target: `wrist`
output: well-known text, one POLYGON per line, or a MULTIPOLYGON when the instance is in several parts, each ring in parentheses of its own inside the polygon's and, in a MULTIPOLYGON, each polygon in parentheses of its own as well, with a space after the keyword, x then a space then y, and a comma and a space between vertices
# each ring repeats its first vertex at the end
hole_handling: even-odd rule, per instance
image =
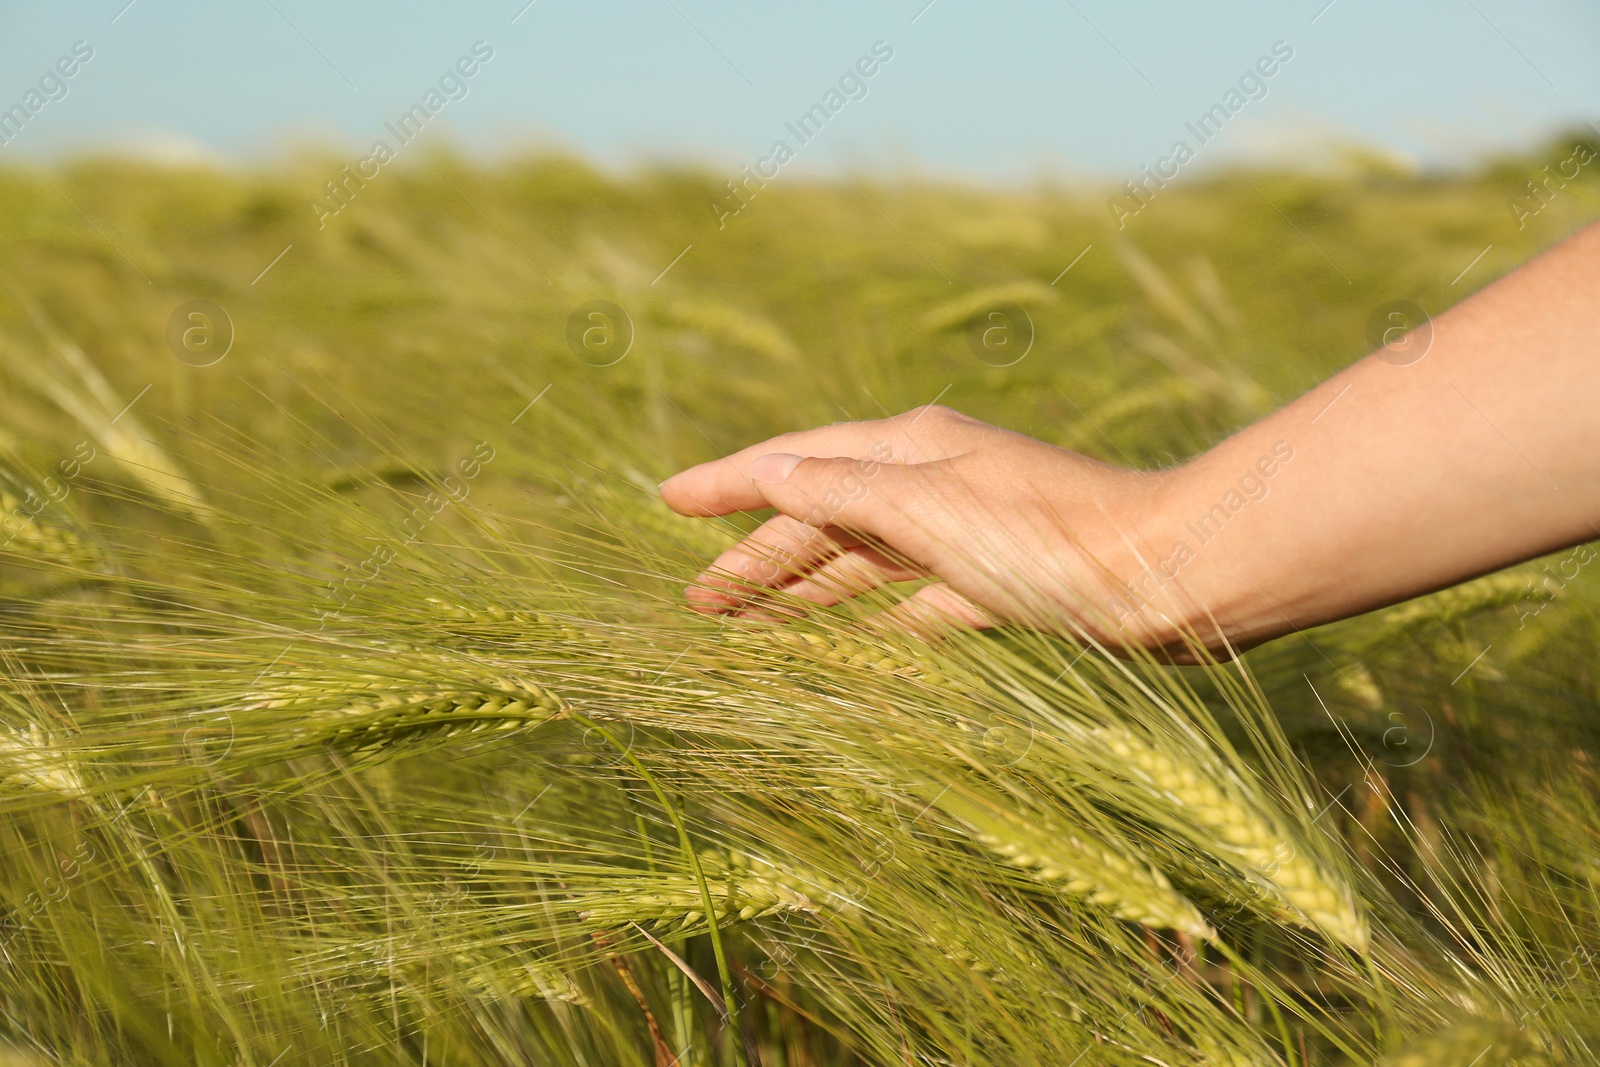
POLYGON ((1122 586, 1116 639, 1181 660, 1193 660, 1195 643, 1213 652, 1245 646, 1282 631, 1266 591, 1245 565, 1262 557, 1263 510, 1284 473, 1293 467, 1296 451, 1288 441, 1258 441, 1246 447, 1236 439, 1175 468, 1149 474, 1138 513, 1138 550, 1121 570, 1122 586))

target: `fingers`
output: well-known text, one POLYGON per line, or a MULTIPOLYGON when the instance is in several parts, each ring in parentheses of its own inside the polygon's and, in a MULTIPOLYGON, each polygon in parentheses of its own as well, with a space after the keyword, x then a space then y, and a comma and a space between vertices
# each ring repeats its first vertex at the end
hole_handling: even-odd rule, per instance
POLYGON ((840 551, 839 546, 822 531, 786 515, 779 515, 768 521, 738 545, 722 553, 687 589, 686 595, 692 607, 705 612, 718 612, 742 605, 762 591, 779 588, 808 573, 840 551))
POLYGON ((660 487, 663 500, 681 514, 706 517, 769 506, 761 494, 751 486, 750 467, 763 456, 776 453, 813 457, 836 457, 883 462, 918 463, 948 458, 965 450, 976 434, 995 432, 994 428, 946 408, 929 405, 887 419, 836 424, 803 432, 781 435, 753 445, 725 458, 693 467, 668 479, 660 487))
POLYGON ((761 457, 774 453, 873 460, 880 463, 892 458, 894 450, 885 439, 882 421, 838 424, 800 433, 782 435, 748 447, 725 458, 698 465, 667 479, 660 487, 663 502, 681 514, 703 517, 722 515, 771 506, 751 483, 750 466, 761 457))
POLYGON ((889 559, 867 546, 857 546, 843 550, 809 575, 794 581, 782 588, 784 596, 809 602, 821 607, 830 607, 890 583, 907 581, 926 576, 926 572, 910 568, 889 559))
POLYGON ((941 464, 891 465, 859 460, 825 459, 771 453, 751 463, 752 483, 764 502, 781 512, 744 542, 726 552, 686 590, 692 607, 709 613, 739 610, 764 592, 773 590, 826 606, 887 583, 925 576, 944 534, 934 481, 942 474, 941 464))
POLYGON ((867 619, 865 624, 907 631, 927 641, 935 641, 951 633, 968 630, 992 628, 1000 623, 988 612, 941 582, 923 587, 893 608, 867 619))
POLYGON ((942 538, 945 513, 935 505, 940 497, 933 486, 943 470, 940 462, 909 466, 861 460, 807 458, 790 455, 768 455, 752 463, 752 484, 768 506, 817 529, 840 530, 832 539, 847 545, 858 543, 846 534, 863 537, 884 551, 919 566, 928 566, 942 538))
MULTIPOLYGON (((739 545, 722 554, 686 591, 695 609, 715 613, 739 607, 763 591, 782 588, 807 575, 846 549, 881 568, 883 575, 874 577, 871 586, 921 575, 924 571, 912 568, 862 544, 855 533, 874 538, 892 552, 915 561, 929 538, 909 517, 925 501, 927 466, 905 467, 860 460, 806 458, 772 453, 751 463, 752 485, 759 492, 762 505, 775 507, 781 512, 739 545)), ((823 589, 804 587, 808 596, 826 596, 823 589)))
MULTIPOLYGON (((908 633, 926 642, 933 643, 960 632, 988 629, 1001 625, 1003 621, 941 582, 924 586, 892 608, 866 617, 858 624, 866 631, 908 633)), ((738 613, 742 617, 761 618, 768 621, 789 622, 805 614, 790 608, 768 611, 761 607, 738 613)), ((857 573, 862 581, 872 581, 876 577, 865 569, 857 573)))

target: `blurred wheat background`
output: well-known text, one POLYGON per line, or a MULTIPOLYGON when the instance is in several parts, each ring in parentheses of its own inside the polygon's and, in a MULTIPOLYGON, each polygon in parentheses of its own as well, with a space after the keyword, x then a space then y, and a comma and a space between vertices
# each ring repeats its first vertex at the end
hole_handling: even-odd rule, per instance
POLYGON ((1359 154, 1320 174, 1259 170, 1188 180, 1119 231, 1100 187, 977 188, 930 181, 776 182, 720 230, 708 205, 722 178, 689 169, 610 176, 559 156, 486 167, 447 156, 387 168, 320 230, 307 201, 342 161, 317 157, 259 172, 161 168, 109 160, 0 172, 0 842, 0 1062, 24 1064, 768 1064, 1557 1064, 1597 1062, 1600 924, 1596 568, 1586 547, 1201 668, 1165 668, 1022 632, 975 635, 932 646, 860 631, 860 605, 822 612, 782 630, 690 615, 681 585, 749 523, 679 519, 655 498, 665 475, 778 432, 940 403, 1112 462, 1148 467, 1179 462, 1366 353, 1368 317, 1395 298, 1438 313, 1600 212, 1593 176, 1574 181, 1522 228, 1508 204, 1545 162, 1570 155, 1581 134, 1456 175, 1413 173, 1359 154), (966 328, 1001 303, 1027 311, 1034 344, 1009 367, 978 358, 966 328), (621 308, 632 347, 611 365, 568 341, 573 311, 597 299, 621 308), (232 343, 214 363, 168 342, 174 313, 196 299, 223 309, 232 343))

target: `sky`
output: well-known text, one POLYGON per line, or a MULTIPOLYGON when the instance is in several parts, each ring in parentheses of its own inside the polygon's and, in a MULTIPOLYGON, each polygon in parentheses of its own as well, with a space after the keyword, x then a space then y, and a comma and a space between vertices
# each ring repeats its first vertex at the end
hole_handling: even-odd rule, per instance
POLYGON ((0 149, 0 160, 54 161, 87 151, 256 164, 314 145, 360 153, 445 76, 475 45, 492 51, 417 140, 489 159, 555 147, 617 170, 660 160, 735 167, 767 155, 777 139, 793 147, 797 170, 927 172, 1001 181, 1082 175, 1132 175, 1167 155, 1180 137, 1196 150, 1195 168, 1253 157, 1318 165, 1335 145, 1361 145, 1422 166, 1459 166, 1501 149, 1525 149, 1562 128, 1600 120, 1600 5, 1593 0, 1233 0, 1225 5, 1113 0, 807 0, 533 0, 391 0, 100 0, 44 4, 0 0, 0 111, 22 102, 80 41, 94 52, 0 149), (874 46, 892 52, 816 136, 802 144, 785 127, 826 95, 874 46), (1264 60, 1274 73, 1250 85, 1223 131, 1203 144, 1186 128, 1264 60), (1274 45, 1291 58, 1271 64, 1274 45))

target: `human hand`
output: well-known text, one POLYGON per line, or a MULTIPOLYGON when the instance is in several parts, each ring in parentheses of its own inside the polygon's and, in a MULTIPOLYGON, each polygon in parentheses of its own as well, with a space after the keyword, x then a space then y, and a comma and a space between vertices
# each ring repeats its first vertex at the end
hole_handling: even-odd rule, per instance
POLYGON ((883 420, 841 424, 779 436, 678 474, 661 485, 663 501, 685 516, 714 516, 773 507, 780 513, 710 565, 686 590, 691 606, 708 613, 751 613, 782 604, 832 605, 885 584, 935 577, 889 613, 888 621, 922 632, 1010 623, 1093 638, 1110 645, 1164 646, 1181 637, 1173 624, 1129 601, 1125 580, 1148 556, 1146 530, 1169 472, 1148 473, 1117 468, 934 405, 883 420))

